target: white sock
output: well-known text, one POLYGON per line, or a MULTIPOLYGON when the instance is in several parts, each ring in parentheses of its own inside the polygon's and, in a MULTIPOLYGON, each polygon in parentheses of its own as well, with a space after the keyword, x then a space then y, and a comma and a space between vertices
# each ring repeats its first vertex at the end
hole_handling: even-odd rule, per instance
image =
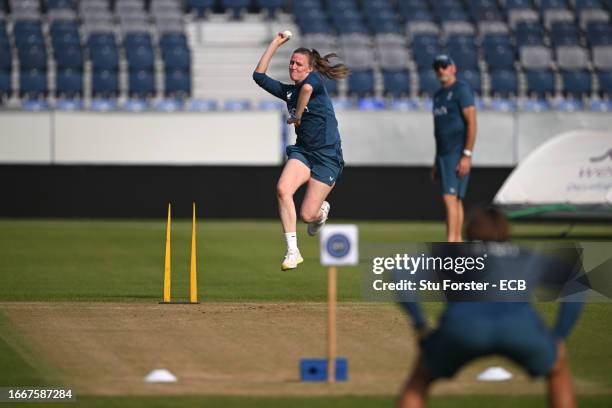
POLYGON ((297 244, 297 236, 296 232, 289 232, 284 234, 285 236, 286 241, 288 250, 292 250, 293 249, 297 250, 298 249, 297 244))

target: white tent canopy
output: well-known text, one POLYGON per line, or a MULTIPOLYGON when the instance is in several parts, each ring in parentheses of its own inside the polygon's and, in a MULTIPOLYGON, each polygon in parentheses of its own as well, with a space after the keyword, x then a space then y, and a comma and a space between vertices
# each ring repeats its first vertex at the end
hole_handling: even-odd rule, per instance
POLYGON ((600 210, 612 210, 612 133, 596 131, 579 130, 560 134, 540 146, 515 168, 495 197, 494 204, 505 207, 520 208, 559 204, 566 204, 581 207, 596 208, 600 210))

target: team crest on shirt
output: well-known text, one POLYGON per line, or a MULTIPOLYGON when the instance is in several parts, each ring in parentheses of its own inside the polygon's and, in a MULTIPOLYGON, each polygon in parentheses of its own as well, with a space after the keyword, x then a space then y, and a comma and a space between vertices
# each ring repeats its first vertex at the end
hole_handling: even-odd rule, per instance
POLYGON ((287 92, 286 96, 288 101, 290 98, 291 100, 292 92, 292 91, 288 91, 290 92, 287 92))
POLYGON ((451 90, 448 94, 446 99, 448 100, 446 101, 450 101, 453 95, 453 93, 451 90))

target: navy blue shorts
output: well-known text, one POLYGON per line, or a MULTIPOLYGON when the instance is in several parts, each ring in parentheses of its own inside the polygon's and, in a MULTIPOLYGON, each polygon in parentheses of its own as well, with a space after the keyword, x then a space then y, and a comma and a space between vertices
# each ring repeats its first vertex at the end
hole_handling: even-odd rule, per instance
POLYGON ((440 326, 421 342, 422 361, 434 378, 451 378, 466 364, 477 358, 489 355, 500 355, 508 358, 525 369, 530 375, 535 377, 547 375, 555 364, 557 357, 555 340, 535 312, 531 308, 521 312, 479 317, 471 315, 443 315, 440 326))
POLYGON ((456 153, 450 153, 443 155, 437 155, 435 160, 437 171, 441 181, 442 194, 446 194, 455 195, 462 199, 464 198, 466 193, 470 174, 468 173, 465 177, 461 178, 458 175, 456 169, 462 155, 461 151, 456 153))
POLYGON ((302 162, 311 169, 311 177, 328 185, 333 186, 340 176, 342 172, 344 164, 341 147, 339 146, 321 149, 313 151, 308 151, 301 147, 296 145, 291 145, 286 148, 286 153, 289 159, 296 159, 302 162))

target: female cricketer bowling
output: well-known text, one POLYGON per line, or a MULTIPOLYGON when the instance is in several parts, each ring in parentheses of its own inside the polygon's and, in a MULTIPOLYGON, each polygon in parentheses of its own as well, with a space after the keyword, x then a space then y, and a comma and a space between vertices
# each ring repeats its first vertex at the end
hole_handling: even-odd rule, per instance
POLYGON ((297 136, 297 144, 287 147, 286 152, 288 158, 277 185, 277 196, 279 207, 279 213, 287 244, 287 251, 281 266, 282 270, 295 269, 303 260, 297 245, 296 224, 297 218, 293 195, 301 185, 308 184, 300 212, 302 220, 308 223, 308 235, 315 235, 327 220, 330 208, 329 203, 325 200, 341 174, 344 164, 338 125, 330 98, 324 85, 322 76, 332 79, 339 79, 348 75, 348 68, 343 64, 332 65, 328 60, 336 54, 328 54, 322 58, 315 49, 299 48, 294 51, 289 62, 289 75, 294 84, 284 84, 267 76, 266 72, 272 57, 278 48, 290 39, 282 33, 278 33, 271 42, 263 54, 253 74, 253 78, 258 85, 270 93, 286 102, 290 117, 287 122, 294 125, 297 136))

